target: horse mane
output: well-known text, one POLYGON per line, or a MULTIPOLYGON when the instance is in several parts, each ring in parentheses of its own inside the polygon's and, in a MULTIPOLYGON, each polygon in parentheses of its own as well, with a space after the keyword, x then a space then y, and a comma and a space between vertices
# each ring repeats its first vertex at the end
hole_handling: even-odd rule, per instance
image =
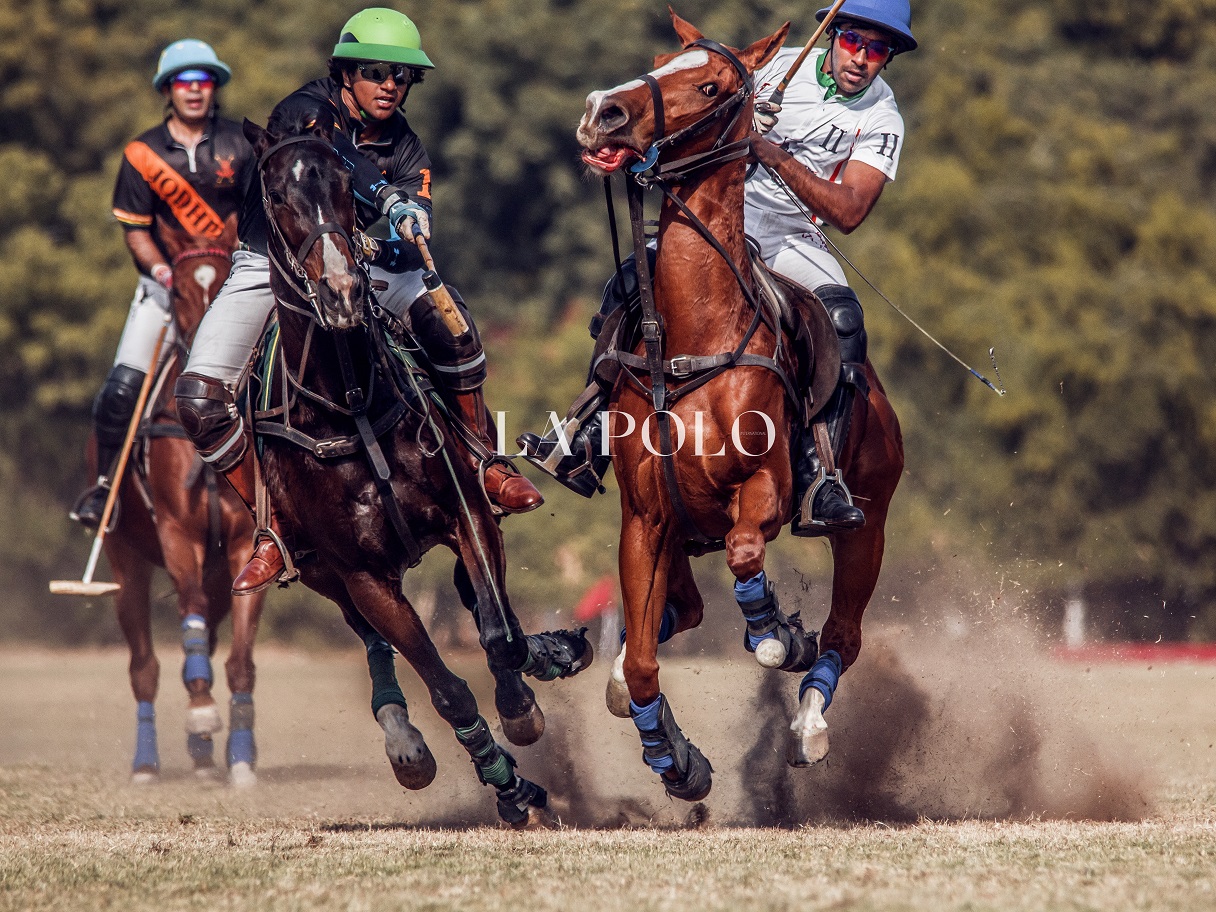
POLYGON ((336 126, 336 116, 331 104, 326 100, 297 93, 280 102, 273 110, 267 123, 266 131, 276 137, 296 136, 310 133, 331 141, 336 126))

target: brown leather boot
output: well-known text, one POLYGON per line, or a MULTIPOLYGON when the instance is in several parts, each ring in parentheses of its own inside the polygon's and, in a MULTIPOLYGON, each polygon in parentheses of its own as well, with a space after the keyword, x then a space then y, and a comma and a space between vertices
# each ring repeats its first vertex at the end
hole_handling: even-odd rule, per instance
MULTIPOLYGON (((484 472, 485 490, 491 502, 505 513, 523 513, 538 508, 543 502, 543 497, 531 482, 507 462, 495 460, 487 465, 484 472)), ((471 391, 451 392, 450 398, 463 422, 477 437, 488 452, 495 453, 495 446, 490 437, 490 421, 481 388, 471 391)), ((481 459, 466 447, 461 448, 474 471, 480 470, 481 459)))
MULTIPOLYGON (((255 549, 250 559, 234 581, 231 592, 235 595, 248 595, 261 591, 279 580, 285 566, 284 558, 279 548, 280 532, 276 518, 272 512, 269 524, 274 536, 264 534, 255 540, 255 549)), ((243 501, 251 513, 255 515, 256 491, 255 469, 253 448, 249 447, 240 463, 222 474, 243 501)))

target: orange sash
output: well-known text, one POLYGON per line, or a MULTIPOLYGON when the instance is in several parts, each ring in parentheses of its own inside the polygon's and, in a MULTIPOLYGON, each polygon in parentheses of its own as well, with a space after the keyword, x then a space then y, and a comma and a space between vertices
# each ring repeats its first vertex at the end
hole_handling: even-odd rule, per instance
POLYGON ((127 146, 124 154, 127 159, 171 210, 179 223, 193 235, 217 240, 225 229, 223 221, 195 189, 148 146, 144 142, 134 141, 127 146))

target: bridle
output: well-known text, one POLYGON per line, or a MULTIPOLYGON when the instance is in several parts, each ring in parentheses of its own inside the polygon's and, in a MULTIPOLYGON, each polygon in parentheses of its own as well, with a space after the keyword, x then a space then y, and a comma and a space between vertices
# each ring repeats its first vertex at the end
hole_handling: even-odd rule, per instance
POLYGON ((331 221, 314 226, 293 254, 291 247, 274 218, 265 179, 265 165, 273 155, 285 147, 299 143, 312 143, 332 152, 332 147, 326 140, 311 134, 300 134, 287 137, 270 146, 259 158, 258 167, 262 201, 269 233, 278 241, 274 246, 268 245, 268 257, 281 276, 298 295, 309 302, 311 310, 300 308, 282 300, 278 301, 279 305, 308 317, 323 328, 330 328, 321 306, 318 284, 310 278, 302 265, 316 242, 326 235, 336 235, 345 241, 356 263, 361 265, 363 261, 362 233, 356 228, 354 232, 359 244, 342 225, 331 221), (275 245, 279 248, 290 272, 280 261, 274 250, 275 245))

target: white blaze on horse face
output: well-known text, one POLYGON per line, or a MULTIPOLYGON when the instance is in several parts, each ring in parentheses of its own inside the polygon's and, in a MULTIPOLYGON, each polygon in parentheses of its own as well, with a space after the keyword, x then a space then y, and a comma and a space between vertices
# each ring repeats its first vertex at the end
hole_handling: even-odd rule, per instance
POLYGON ((201 264, 194 270, 193 277, 194 281, 198 284, 204 293, 204 297, 209 299, 210 295, 210 289, 216 278, 217 274, 215 267, 209 264, 201 264))
POLYGON ((302 160, 297 160, 292 169, 292 174, 298 183, 302 178, 302 174, 304 165, 302 160))
MULTIPOLYGON (((334 243, 332 233, 328 232, 321 236, 324 271, 325 276, 338 276, 347 274, 347 264, 345 259, 334 243)), ((326 220, 319 206, 317 212, 318 225, 326 220)))
MULTIPOLYGON (((660 67, 647 74, 656 79, 675 72, 701 67, 709 63, 709 54, 707 50, 698 48, 682 54, 660 67)), ((591 92, 587 98, 588 122, 593 122, 598 116, 601 104, 604 98, 639 87, 647 85, 641 78, 631 80, 608 90, 591 92)))

